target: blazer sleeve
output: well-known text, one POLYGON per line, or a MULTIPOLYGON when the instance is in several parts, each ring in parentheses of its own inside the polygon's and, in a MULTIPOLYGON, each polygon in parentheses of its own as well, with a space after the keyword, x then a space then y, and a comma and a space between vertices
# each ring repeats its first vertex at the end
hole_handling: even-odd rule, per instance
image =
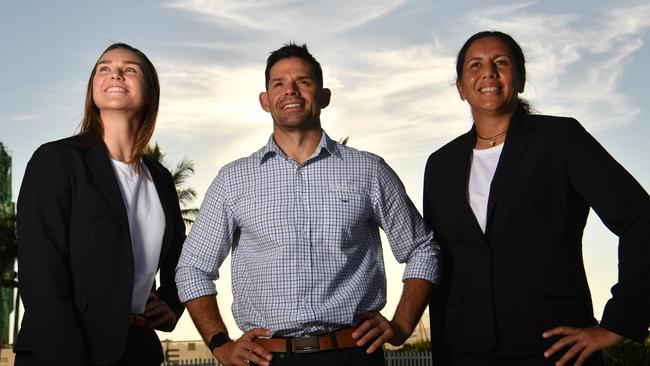
POLYGON ((575 120, 567 122, 566 160, 569 177, 574 188, 594 210, 609 229, 619 237, 619 271, 618 283, 611 288, 612 297, 606 304, 600 325, 609 330, 629 338, 641 341, 646 337, 650 323, 650 197, 636 180, 575 120))
POLYGON ((175 314, 178 320, 184 311, 184 306, 179 299, 177 289, 175 278, 175 271, 185 238, 185 225, 181 213, 180 206, 176 190, 173 183, 173 180, 169 172, 164 167, 164 173, 166 190, 165 195, 169 198, 172 219, 173 231, 173 235, 170 246, 165 255, 160 266, 160 287, 155 291, 158 296, 167 303, 175 314))
POLYGON ((19 194, 17 208, 17 238, 20 293, 26 310, 21 330, 14 349, 31 351, 37 359, 45 359, 56 364, 81 365, 86 363, 84 339, 74 306, 69 267, 69 245, 68 232, 70 220, 73 187, 63 160, 53 144, 47 144, 39 148, 28 163, 19 194), (56 339, 65 339, 66 346, 62 348, 56 339))
POLYGON ((446 317, 446 312, 445 305, 449 288, 449 268, 451 261, 447 260, 447 256, 446 244, 443 232, 439 222, 434 194, 434 180, 437 173, 434 162, 433 154, 428 160, 425 168, 423 188, 423 217, 425 222, 434 232, 441 249, 441 254, 444 264, 438 285, 434 287, 429 303, 429 310, 432 358, 435 364, 441 366, 446 366, 451 365, 450 352, 444 341, 444 328, 446 317))

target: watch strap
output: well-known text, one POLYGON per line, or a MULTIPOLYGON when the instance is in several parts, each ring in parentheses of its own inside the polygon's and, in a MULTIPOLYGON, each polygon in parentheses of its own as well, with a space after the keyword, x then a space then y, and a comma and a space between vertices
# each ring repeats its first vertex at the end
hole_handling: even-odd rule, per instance
POLYGON ((226 332, 219 332, 211 337, 210 341, 208 345, 211 352, 214 352, 215 349, 231 341, 231 340, 226 332))

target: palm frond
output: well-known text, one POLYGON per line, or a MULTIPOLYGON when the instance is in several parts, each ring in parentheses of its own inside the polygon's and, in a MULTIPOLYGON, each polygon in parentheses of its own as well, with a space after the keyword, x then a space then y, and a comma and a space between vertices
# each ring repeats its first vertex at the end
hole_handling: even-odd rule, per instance
POLYGON ((183 158, 181 162, 177 163, 176 167, 171 171, 172 177, 175 185, 182 185, 185 181, 188 178, 194 174, 194 162, 186 158, 183 158))
POLYGON ((182 209, 181 211, 181 215, 185 224, 187 228, 191 227, 195 220, 197 215, 198 215, 199 209, 195 208, 192 208, 188 209, 182 209))
MULTIPOLYGON (((174 185, 176 189, 180 206, 183 207, 181 210, 181 215, 187 228, 191 227, 199 211, 198 208, 183 208, 197 198, 197 194, 194 189, 184 186, 186 180, 194 174, 194 162, 188 158, 184 158, 172 169, 170 169, 174 185)), ((169 168, 164 160, 165 154, 161 149, 157 142, 153 146, 149 145, 145 148, 145 154, 154 160, 160 163, 167 168, 169 168)))
POLYGON ((151 145, 147 145, 145 148, 144 154, 148 156, 153 160, 158 162, 165 166, 166 166, 164 159, 166 154, 160 149, 160 147, 157 142, 156 142, 152 148, 151 145))
POLYGON ((177 188, 177 193, 179 201, 182 205, 184 205, 195 199, 196 199, 197 194, 195 190, 191 188, 177 188))

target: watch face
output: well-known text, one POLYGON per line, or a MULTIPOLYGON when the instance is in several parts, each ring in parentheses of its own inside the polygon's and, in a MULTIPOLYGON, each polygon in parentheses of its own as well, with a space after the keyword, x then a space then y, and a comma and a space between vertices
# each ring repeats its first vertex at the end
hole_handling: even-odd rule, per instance
POLYGON ((211 351, 214 351, 214 349, 223 345, 227 343, 231 340, 228 335, 224 332, 221 332, 216 334, 211 338, 209 346, 211 351))

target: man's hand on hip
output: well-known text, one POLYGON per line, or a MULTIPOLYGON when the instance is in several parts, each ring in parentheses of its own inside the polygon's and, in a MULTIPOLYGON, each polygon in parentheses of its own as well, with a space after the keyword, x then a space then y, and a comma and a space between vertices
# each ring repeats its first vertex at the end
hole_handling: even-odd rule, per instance
POLYGON ((270 332, 262 328, 254 328, 243 334, 239 339, 231 341, 221 346, 214 349, 213 353, 220 363, 226 366, 234 365, 239 366, 247 366, 249 362, 261 365, 268 366, 273 356, 259 345, 252 341, 258 337, 266 337, 270 336, 270 332))
POLYGON ((352 334, 352 337, 357 340, 356 345, 360 347, 370 344, 366 351, 369 354, 382 347, 383 344, 387 342, 395 346, 403 344, 410 334, 405 327, 393 321, 389 321, 378 311, 369 311, 359 315, 356 319, 364 320, 355 330, 352 334))

